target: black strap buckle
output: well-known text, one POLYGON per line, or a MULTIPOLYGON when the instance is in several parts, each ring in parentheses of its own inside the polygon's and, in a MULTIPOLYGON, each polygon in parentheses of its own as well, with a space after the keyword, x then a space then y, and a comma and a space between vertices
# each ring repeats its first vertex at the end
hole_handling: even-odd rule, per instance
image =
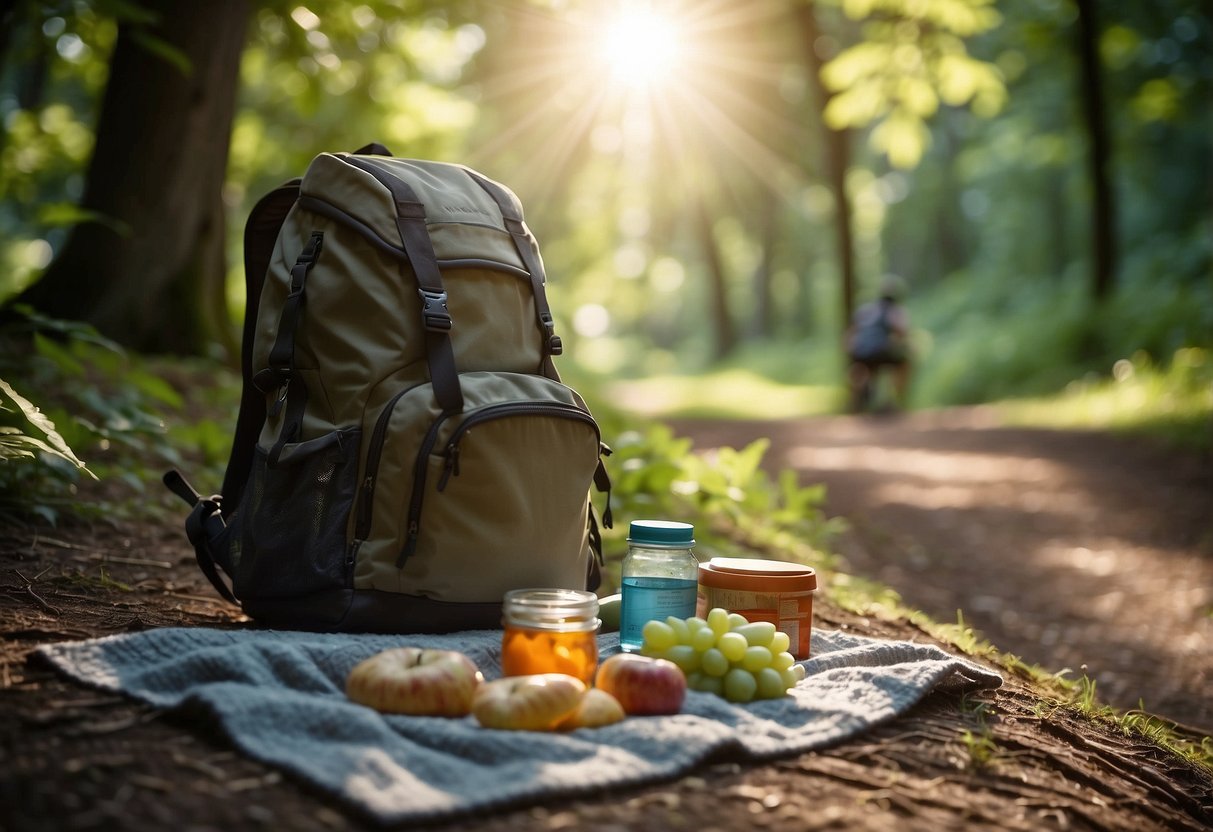
POLYGON ((448 294, 444 291, 434 292, 419 288, 418 293, 422 301, 422 319, 427 331, 436 331, 449 332, 452 328, 453 323, 448 310, 448 294))
POLYGON ((547 355, 561 355, 563 350, 562 341, 560 337, 555 334, 555 330, 554 319, 550 312, 543 312, 540 316, 540 320, 545 330, 547 338, 547 355))
POLYGON ((267 394, 275 391, 279 391, 287 385, 293 375, 290 366, 269 366, 258 371, 253 377, 253 385, 261 392, 267 394))

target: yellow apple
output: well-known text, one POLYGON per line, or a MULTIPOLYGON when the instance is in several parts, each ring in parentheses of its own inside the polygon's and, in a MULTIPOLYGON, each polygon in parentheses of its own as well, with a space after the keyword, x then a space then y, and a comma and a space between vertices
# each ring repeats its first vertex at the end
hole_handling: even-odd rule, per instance
POLYGON ((470 658, 458 651, 407 647, 385 650, 361 662, 353 668, 347 680, 346 691, 349 699, 384 713, 454 717, 466 716, 470 711, 474 693, 483 681, 483 676, 470 658))
POLYGON ((615 723, 624 719, 626 715, 622 706, 612 694, 593 687, 585 692, 575 710, 557 725, 557 730, 573 730, 579 728, 596 728, 615 723))
POLYGON ((471 707, 472 713, 481 725, 491 728, 515 730, 551 730, 576 710, 587 688, 581 680, 571 675, 559 673, 545 673, 501 678, 481 685, 475 693, 471 707))

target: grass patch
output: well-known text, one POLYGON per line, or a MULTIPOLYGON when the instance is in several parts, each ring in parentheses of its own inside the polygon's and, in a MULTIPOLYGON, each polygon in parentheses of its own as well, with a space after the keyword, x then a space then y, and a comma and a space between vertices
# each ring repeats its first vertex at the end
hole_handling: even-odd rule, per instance
POLYGON ((729 368, 691 376, 666 375, 637 380, 604 383, 605 396, 614 406, 646 418, 681 418, 782 419, 837 413, 844 402, 845 393, 838 385, 818 384, 795 384, 778 382, 747 369, 729 368))
POLYGON ((1110 378, 1086 378, 1072 383, 1057 396, 1018 399, 1001 402, 996 406, 1004 421, 1014 424, 1070 429, 1099 429, 1150 435, 1176 446, 1207 450, 1213 447, 1213 354, 1207 349, 1189 347, 1177 351, 1167 366, 1156 366, 1144 352, 1116 362, 1110 378))
MULTIPOLYGON (((1038 665, 1025 663, 1019 656, 1001 651, 965 622, 959 609, 955 624, 938 622, 924 612, 906 607, 894 591, 878 583, 841 574, 830 575, 827 590, 831 601, 853 613, 891 621, 908 621, 929 635, 965 654, 982 660, 1029 681, 1042 697, 1038 709, 1041 719, 1058 709, 1066 709, 1093 720, 1111 724, 1125 735, 1141 737, 1213 773, 1213 738, 1204 737, 1197 741, 1186 736, 1175 723, 1146 712, 1142 702, 1137 709, 1122 711, 1098 701, 1095 681, 1085 675, 1070 679, 1070 670, 1050 671, 1038 665)), ((986 765, 997 755, 997 749, 980 730, 962 735, 974 765, 986 765)))

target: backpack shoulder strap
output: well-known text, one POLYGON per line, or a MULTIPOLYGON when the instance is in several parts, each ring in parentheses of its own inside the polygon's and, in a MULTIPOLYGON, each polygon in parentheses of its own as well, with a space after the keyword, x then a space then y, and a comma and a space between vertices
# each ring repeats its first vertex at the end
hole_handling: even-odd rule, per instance
POLYGON ((542 355, 540 373, 559 382, 560 378, 551 357, 562 353, 562 341, 555 333, 554 320, 545 292, 546 278, 537 243, 524 221, 521 205, 515 194, 500 184, 468 168, 464 168, 469 177, 493 198, 501 212, 506 229, 510 234, 521 259, 529 273, 532 286, 532 296, 538 322, 542 332, 542 355))
POLYGON ((252 465, 253 450, 266 416, 265 397, 252 382, 252 351, 262 287, 280 230, 299 193, 301 180, 297 178, 285 183, 263 197, 253 208, 245 227, 243 242, 246 289, 246 307, 242 335, 242 395, 232 448, 222 487, 224 516, 230 514, 238 505, 252 465))

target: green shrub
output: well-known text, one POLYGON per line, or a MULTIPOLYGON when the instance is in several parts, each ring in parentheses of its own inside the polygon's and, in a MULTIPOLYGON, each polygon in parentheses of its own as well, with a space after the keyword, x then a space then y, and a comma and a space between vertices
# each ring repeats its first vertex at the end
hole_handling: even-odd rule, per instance
POLYGON ((143 362, 84 324, 47 319, 28 309, 21 309, 19 318, 6 324, 0 336, 4 346, 0 369, 8 412, 1 413, 8 451, 0 468, 0 519, 5 521, 58 523, 67 518, 90 519, 144 511, 157 503, 146 499, 150 487, 161 489, 158 482, 165 467, 180 465, 182 458, 168 438, 164 413, 182 408, 182 396, 143 362), (101 480, 107 487, 81 495, 82 476, 101 480), (32 425, 47 437, 42 448, 27 429, 32 425), (38 404, 38 410, 25 399, 26 395, 38 404))

